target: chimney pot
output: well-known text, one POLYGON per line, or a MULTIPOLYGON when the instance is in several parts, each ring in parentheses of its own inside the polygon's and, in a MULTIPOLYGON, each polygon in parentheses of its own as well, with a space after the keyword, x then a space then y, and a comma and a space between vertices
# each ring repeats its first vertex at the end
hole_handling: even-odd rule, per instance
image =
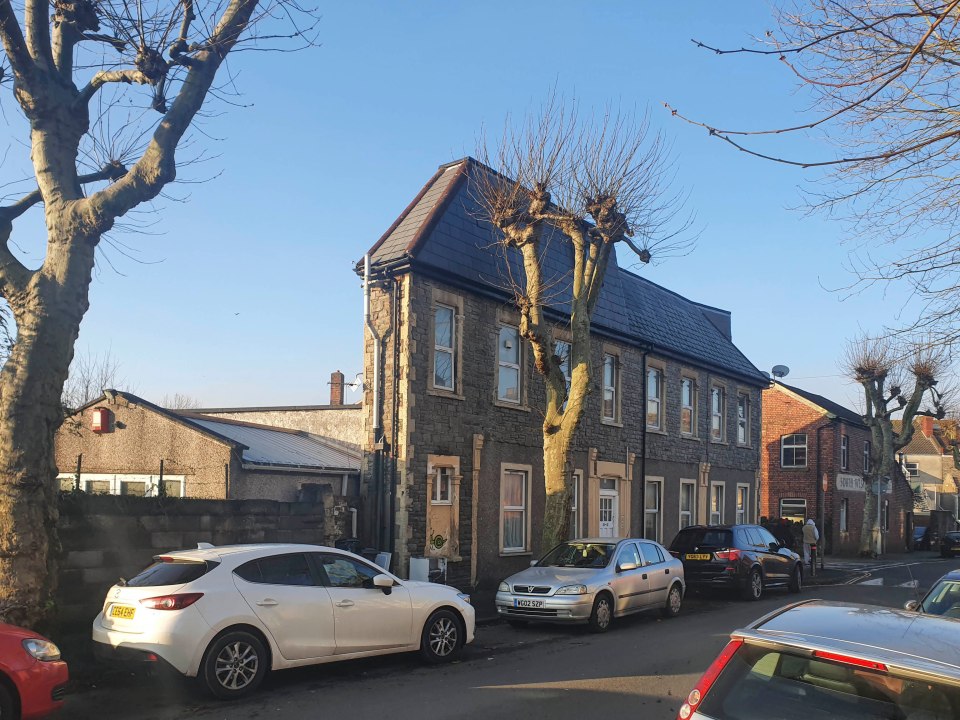
POLYGON ((933 437, 933 432, 934 418, 928 416, 924 416, 920 418, 921 422, 921 429, 924 435, 929 438, 933 437))
POLYGON ((331 374, 330 385, 330 405, 335 406, 343 405, 344 401, 344 374, 338 370, 331 374))

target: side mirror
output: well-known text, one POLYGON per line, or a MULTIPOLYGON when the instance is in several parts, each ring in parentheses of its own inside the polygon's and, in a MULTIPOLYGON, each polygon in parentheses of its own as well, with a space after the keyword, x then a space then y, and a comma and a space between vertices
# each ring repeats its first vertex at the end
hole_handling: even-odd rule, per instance
POLYGON ((909 600, 904 605, 904 609, 910 611, 918 611, 921 603, 917 600, 909 600))
POLYGON ((382 573, 373 577, 372 579, 374 587, 379 588, 386 594, 390 594, 395 583, 393 579, 387 575, 382 573))
POLYGON ((530 567, 534 567, 537 566, 538 562, 538 560, 531 560, 530 563, 530 567))
POLYGON ((634 570, 639 566, 635 563, 623 563, 617 565, 616 570, 619 573, 634 570))
POLYGON ((769 543, 769 548, 771 552, 777 552, 783 547, 780 543, 776 542, 773 542, 769 543))

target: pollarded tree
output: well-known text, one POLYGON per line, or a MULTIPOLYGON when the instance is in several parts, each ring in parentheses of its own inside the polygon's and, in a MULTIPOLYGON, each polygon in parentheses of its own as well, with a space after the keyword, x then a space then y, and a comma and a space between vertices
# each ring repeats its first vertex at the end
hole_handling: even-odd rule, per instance
POLYGON ((922 307, 917 318, 899 331, 949 344, 960 339, 960 194, 956 170, 960 135, 954 99, 960 78, 960 0, 806 0, 800 3, 777 3, 776 26, 751 47, 729 50, 696 43, 719 54, 746 53, 778 60, 813 101, 802 122, 766 129, 731 128, 690 119, 736 149, 765 159, 804 168, 824 168, 833 172, 813 186, 808 206, 845 217, 857 246, 850 257, 854 291, 877 283, 906 282, 922 307), (773 138, 785 134, 818 135, 838 149, 833 156, 788 157, 778 152, 773 138))
POLYGON ((574 109, 563 110, 553 98, 518 130, 508 127, 495 151, 480 147, 479 157, 497 172, 477 175, 477 198, 496 229, 505 255, 517 259, 517 276, 510 279, 520 317, 519 333, 530 345, 535 369, 546 383, 546 404, 542 427, 546 499, 541 546, 548 549, 565 539, 569 530, 570 494, 569 452, 591 388, 591 320, 599 298, 610 256, 618 243, 633 251, 641 262, 685 252, 691 247, 690 220, 676 222, 683 199, 671 191, 672 170, 661 135, 650 137, 647 122, 609 113, 599 122, 579 123, 574 109), (553 324, 544 312, 554 303, 569 306, 569 341, 566 353, 558 353, 553 324), (572 264, 566 277, 554 277, 546 267, 550 253, 565 252, 553 244, 570 243, 572 264), (569 369, 569 388, 566 379, 565 364, 569 369))
POLYGON ((871 483, 888 478, 894 481, 899 468, 897 453, 909 444, 914 434, 914 418, 921 416, 943 418, 950 393, 938 388, 938 382, 943 381, 944 365, 943 353, 927 345, 900 349, 888 340, 864 337, 851 344, 847 351, 845 369, 864 389, 865 406, 864 419, 872 435, 870 450, 871 472, 865 473, 866 493, 860 547, 861 555, 880 553, 880 528, 877 522, 878 494, 871 483), (901 431, 896 433, 893 423, 893 415, 900 415, 901 431), (913 387, 906 387, 908 381, 913 387))
POLYGON ((312 28, 312 16, 288 0, 148 0, 132 3, 121 0, 25 0, 22 7, 0 0, 0 75, 28 126, 33 189, 0 208, 0 296, 8 303, 16 325, 15 341, 0 375, 0 620, 29 625, 38 622, 54 588, 57 514, 53 438, 63 419, 60 402, 81 320, 88 307, 88 293, 98 242, 129 212, 155 198, 176 176, 176 150, 209 95, 225 58, 243 42, 288 37, 303 45, 301 29, 277 24, 299 18, 312 28), (15 223, 30 208, 42 205, 47 248, 41 266, 31 269, 16 258, 9 246, 15 223), (146 90, 119 109, 114 103, 127 94, 135 96, 134 85, 146 90), (130 108, 145 107, 141 116, 130 108))

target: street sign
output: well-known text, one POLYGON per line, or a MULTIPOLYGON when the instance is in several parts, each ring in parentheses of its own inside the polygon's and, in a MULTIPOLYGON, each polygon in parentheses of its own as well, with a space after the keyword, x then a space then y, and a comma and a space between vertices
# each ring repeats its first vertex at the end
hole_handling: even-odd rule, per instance
POLYGON ((823 492, 827 492, 829 484, 828 478, 828 474, 824 473, 822 477, 822 488, 823 492))

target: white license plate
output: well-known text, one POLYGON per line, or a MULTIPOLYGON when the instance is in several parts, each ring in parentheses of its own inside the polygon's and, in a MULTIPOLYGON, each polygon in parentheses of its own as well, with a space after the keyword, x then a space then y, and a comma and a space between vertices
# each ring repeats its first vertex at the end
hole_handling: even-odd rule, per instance
POLYGON ((538 599, 524 599, 514 598, 514 607, 523 608, 544 608, 544 600, 538 599))

